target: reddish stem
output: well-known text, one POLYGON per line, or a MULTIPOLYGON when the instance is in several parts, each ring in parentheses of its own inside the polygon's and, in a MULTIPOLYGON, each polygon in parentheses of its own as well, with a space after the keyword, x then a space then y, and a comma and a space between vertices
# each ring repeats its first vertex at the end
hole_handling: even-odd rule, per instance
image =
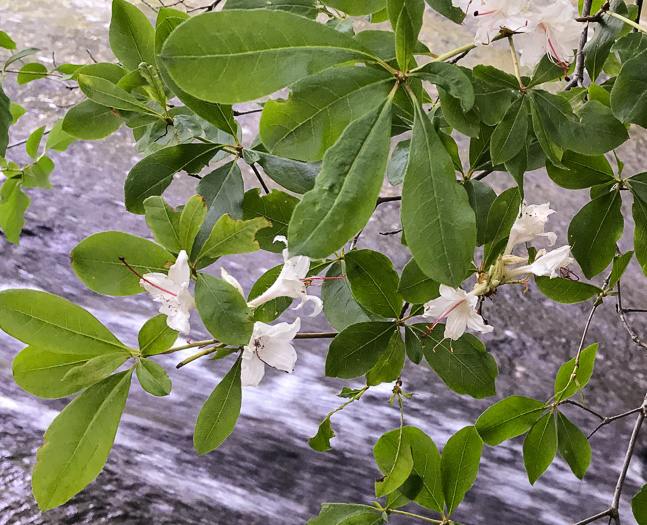
POLYGON ((177 297, 177 295, 161 287, 150 281, 141 275, 131 266, 127 263, 124 257, 119 257, 119 259, 129 270, 143 281, 157 289, 158 289, 174 297, 177 297))

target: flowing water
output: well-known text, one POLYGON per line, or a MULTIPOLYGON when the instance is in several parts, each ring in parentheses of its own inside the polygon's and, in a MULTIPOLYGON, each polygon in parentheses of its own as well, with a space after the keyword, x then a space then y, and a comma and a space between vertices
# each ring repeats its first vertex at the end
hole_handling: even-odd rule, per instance
MULTIPOLYGON (((378 436, 398 425, 399 411, 388 405, 389 386, 370 389, 363 399, 333 417, 334 451, 323 454, 312 451, 306 443, 325 414, 341 403, 335 395, 347 382, 322 378, 327 341, 299 341, 299 359, 293 376, 270 370, 259 387, 244 390, 242 414, 234 432, 219 449, 199 459, 192 448, 192 431, 200 406, 226 371, 227 363, 204 361, 176 370, 173 366, 186 355, 178 354, 161 359, 173 382, 173 393, 166 398, 151 398, 134 382, 115 444, 103 473, 85 490, 61 508, 41 514, 30 492, 30 473, 46 427, 67 402, 63 400, 40 400, 22 391, 11 379, 11 361, 22 345, 0 333, 0 524, 130 523, 243 524, 299 524, 316 514, 321 501, 370 502, 376 470, 371 449, 378 436)), ((30 190, 32 202, 20 248, 0 237, 0 288, 37 288, 61 295, 87 308, 127 343, 134 343, 138 329, 157 309, 147 296, 108 298, 89 291, 76 279, 69 265, 68 251, 88 235, 116 227, 135 235, 150 236, 143 218, 125 213, 122 194, 124 176, 138 159, 131 145, 131 138, 123 131, 105 141, 73 143, 66 153, 54 153, 53 191, 30 190)), ((583 483, 576 480, 560 457, 532 488, 523 469, 520 437, 495 448, 485 447, 477 481, 454 517, 469 524, 558 524, 571 522, 608 508, 632 422, 623 420, 602 429, 592 440, 593 461, 583 483)), ((519 289, 503 289, 486 308, 486 316, 496 329, 485 341, 498 363, 497 399, 516 394, 549 398, 557 368, 574 354, 590 305, 555 305, 532 288, 524 297, 519 289)), ((110 13, 109 1, 69 0, 0 0, 0 28, 9 32, 21 46, 41 47, 40 58, 47 63, 53 50, 57 62, 89 62, 88 49, 96 59, 110 60, 106 39, 110 13)), ((610 416, 640 405, 645 389, 645 355, 625 336, 609 298, 596 315, 588 340, 601 342, 595 373, 586 391, 586 404, 610 416)), ((417 394, 405 404, 406 423, 420 427, 442 448, 449 436, 475 420, 495 399, 475 400, 452 393, 428 367, 408 365, 403 373, 405 391, 417 394)), ((52 125, 81 95, 53 81, 39 81, 16 91, 13 79, 6 82, 10 97, 30 110, 13 132, 13 142, 40 125, 52 125)), ((528 175, 527 192, 535 203, 549 201, 558 212, 549 223, 565 243, 568 220, 587 200, 586 192, 561 192, 541 171, 528 175)), ((396 238, 377 234, 399 228, 397 203, 382 205, 358 245, 381 249, 401 268, 407 260, 396 238)), ((222 260, 247 290, 263 271, 279 262, 280 256, 261 254, 222 260)), ((633 523, 627 501, 645 482, 645 436, 641 436, 629 473, 622 502, 623 523, 633 523)), ((429 15, 424 41, 447 50, 469 37, 429 15)), ((644 279, 634 262, 627 272, 626 303, 635 307, 647 306, 644 279)), ((627 173, 641 172, 645 140, 641 135, 621 151, 627 173)), ((195 180, 182 177, 175 182, 171 198, 182 203, 195 190, 195 180)), ((304 318, 303 329, 313 332, 330 329, 322 315, 316 319, 304 318)), ((567 415, 588 431, 597 422, 574 408, 567 415)), ((492 176, 498 190, 511 183, 505 175, 492 176)), ((248 143, 256 121, 253 116, 244 121, 248 143)), ((633 228, 629 220, 621 247, 628 248, 633 228)), ((408 518, 391 517, 393 524, 414 522, 408 518)), ((496 61, 507 55, 504 48, 494 54, 496 61)), ((18 147, 11 154, 25 160, 18 147)))

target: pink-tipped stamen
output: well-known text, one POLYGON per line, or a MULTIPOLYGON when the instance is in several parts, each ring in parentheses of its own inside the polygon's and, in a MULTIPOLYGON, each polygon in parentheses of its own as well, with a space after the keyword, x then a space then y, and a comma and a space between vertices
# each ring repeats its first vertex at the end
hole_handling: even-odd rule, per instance
POLYGON ((566 77, 568 74, 568 67, 559 57, 549 37, 547 40, 553 54, 558 64, 564 69, 564 73, 566 77))
POLYGON ((423 338, 427 337, 439 322, 445 318, 455 309, 467 300, 465 299, 459 302, 446 312, 433 323, 431 327, 427 327, 428 331, 422 336, 423 338))
POLYGON ((143 281, 157 289, 166 293, 174 297, 178 295, 161 287, 150 281, 141 275, 131 266, 127 263, 124 257, 119 257, 119 259, 129 270, 143 281))

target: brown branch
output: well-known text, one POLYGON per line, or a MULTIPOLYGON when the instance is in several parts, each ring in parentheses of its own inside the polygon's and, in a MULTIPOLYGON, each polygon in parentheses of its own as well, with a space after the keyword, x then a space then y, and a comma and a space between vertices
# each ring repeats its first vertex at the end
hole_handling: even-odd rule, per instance
MULTIPOLYGON (((565 90, 569 90, 579 84, 583 84, 584 70, 584 61, 583 50, 588 38, 588 33, 589 23, 587 22, 581 33, 576 54, 576 64, 574 73, 572 78, 565 87, 565 90)), ((582 15, 585 17, 589 16, 593 0, 584 0, 582 11, 582 15)))
POLYGON ((270 192, 267 186, 260 173, 256 167, 254 163, 253 163, 249 165, 256 176, 261 186, 265 193, 265 194, 269 194, 270 192))
POLYGON ((337 336, 339 332, 323 332, 319 333, 297 333, 293 339, 312 339, 329 338, 333 338, 337 336))
POLYGON ((617 296, 616 310, 619 315, 622 322, 626 330, 634 342, 643 348, 647 349, 647 345, 639 336, 633 329, 626 318, 624 309, 622 307, 621 285, 619 280, 617 284, 617 296))

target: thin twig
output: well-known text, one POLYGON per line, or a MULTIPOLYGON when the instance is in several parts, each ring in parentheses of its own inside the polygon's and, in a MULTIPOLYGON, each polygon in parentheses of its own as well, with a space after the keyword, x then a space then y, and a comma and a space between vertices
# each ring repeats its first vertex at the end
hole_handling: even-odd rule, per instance
POLYGON ((402 228, 396 230, 384 232, 379 232, 378 231, 379 235, 385 236, 388 236, 395 235, 402 232, 403 231, 402 228))
POLYGON ((388 197, 378 197, 376 205, 377 206, 383 203, 393 202, 402 200, 402 196, 392 196, 388 197))
POLYGON ((642 406, 637 408, 618 415, 605 418, 587 437, 589 440, 599 429, 608 424, 619 419, 626 417, 642 410, 642 406))
POLYGON ((90 50, 86 48, 86 51, 90 58, 94 63, 96 63, 98 62, 94 57, 90 51, 90 50))
POLYGON ((495 170, 491 169, 489 170, 485 170, 480 173, 474 177, 472 177, 472 180, 479 180, 479 181, 483 179, 487 176, 491 174, 495 170))
POLYGON ((618 280, 617 287, 617 297, 616 309, 626 330, 634 342, 643 348, 647 349, 647 345, 638 335, 629 324, 626 318, 625 313, 622 306, 621 284, 618 280))
MULTIPOLYGON (((576 62, 575 71, 572 78, 565 87, 565 90, 569 90, 579 84, 583 84, 584 68, 584 61, 583 50, 587 41, 589 24, 587 21, 581 33, 576 54, 576 62)), ((583 16, 589 16, 593 0, 584 0, 583 4, 582 13, 583 16)))
POLYGON ((329 338, 333 338, 337 336, 339 332, 323 332, 319 333, 297 333, 293 339, 310 339, 329 338))
POLYGON ((647 309, 623 309, 623 313, 625 314, 630 313, 647 313, 647 309))
POLYGON ((256 113, 264 111, 263 110, 263 108, 257 108, 259 109, 255 109, 246 111, 238 111, 234 110, 233 113, 234 116, 238 116, 256 113))
MULTIPOLYGON (((641 22, 640 21, 641 14, 643 5, 643 0, 636 0, 636 4, 635 4, 638 8, 638 10, 635 21, 637 23, 641 22)), ((638 31, 637 28, 634 28, 633 31, 634 32, 638 31)))
POLYGON ((254 163, 253 162, 250 166, 257 178, 261 186, 265 193, 265 194, 269 194, 270 192, 260 173, 256 167, 254 163))
MULTIPOLYGON (((25 144, 28 140, 29 139, 25 139, 18 142, 8 145, 7 148, 8 149, 19 146, 25 144)), ((48 134, 52 130, 48 130, 43 133, 43 136, 48 134)))

